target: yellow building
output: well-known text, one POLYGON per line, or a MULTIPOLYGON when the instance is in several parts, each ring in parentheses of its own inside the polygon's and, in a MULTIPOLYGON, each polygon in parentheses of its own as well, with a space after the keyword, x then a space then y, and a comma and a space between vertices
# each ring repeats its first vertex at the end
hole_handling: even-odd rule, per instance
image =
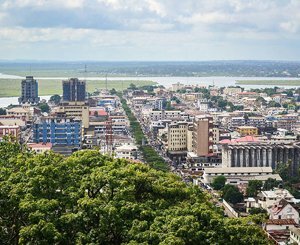
POLYGON ((239 132, 241 136, 251 135, 253 136, 258 135, 258 129, 257 127, 249 126, 241 126, 237 128, 237 132, 239 132))
POLYGON ((89 126, 89 106, 84 102, 64 102, 60 104, 58 109, 57 112, 64 113, 65 113, 67 117, 78 118, 80 118, 82 121, 82 126, 83 124, 84 128, 88 128, 89 126))

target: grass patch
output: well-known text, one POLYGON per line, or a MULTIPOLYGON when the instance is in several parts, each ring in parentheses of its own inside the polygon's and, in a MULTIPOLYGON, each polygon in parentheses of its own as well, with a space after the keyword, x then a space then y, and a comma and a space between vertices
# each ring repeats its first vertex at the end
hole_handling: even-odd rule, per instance
MULTIPOLYGON (((1 88, 0 93, 0 97, 7 97, 20 96, 21 92, 21 80, 17 79, 0 79, 0 84, 1 88)), ((58 79, 53 79, 49 80, 45 79, 45 80, 42 79, 38 81, 39 87, 39 96, 47 95, 62 94, 62 81, 58 79)), ((118 90, 126 89, 132 83, 137 86, 154 85, 157 83, 150 81, 136 81, 108 80, 108 89, 114 88, 118 90)), ((87 80, 87 92, 93 92, 97 89, 103 89, 106 87, 105 80, 100 81, 100 80, 94 81, 96 80, 87 80)))
POLYGON ((237 80, 236 83, 238 85, 263 85, 286 86, 300 86, 300 80, 237 80))

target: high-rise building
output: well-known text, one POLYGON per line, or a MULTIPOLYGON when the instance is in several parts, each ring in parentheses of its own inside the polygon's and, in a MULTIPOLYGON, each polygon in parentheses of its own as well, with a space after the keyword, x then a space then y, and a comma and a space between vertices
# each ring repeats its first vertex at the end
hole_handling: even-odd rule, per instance
POLYGON ((85 101, 86 91, 86 82, 78 79, 79 78, 71 78, 71 79, 63 81, 62 80, 63 90, 63 101, 85 101))
POLYGON ((208 116, 196 116, 194 120, 193 129, 193 144, 192 142, 193 148, 193 152, 198 156, 205 156, 212 152, 213 136, 213 118, 208 116))
POLYGON ((22 80, 21 85, 21 97, 18 98, 20 104, 28 103, 35 104, 39 103, 40 98, 38 96, 38 84, 37 80, 34 79, 33 76, 26 76, 26 79, 22 80))

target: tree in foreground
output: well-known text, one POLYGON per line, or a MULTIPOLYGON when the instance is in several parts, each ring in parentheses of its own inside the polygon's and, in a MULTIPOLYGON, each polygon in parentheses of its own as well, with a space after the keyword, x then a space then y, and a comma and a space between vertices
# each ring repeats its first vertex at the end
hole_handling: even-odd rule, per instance
POLYGON ((125 160, 115 160, 107 156, 100 155, 97 151, 80 151, 67 158, 51 152, 38 155, 25 149, 13 142, 0 142, 0 239, 2 244, 175 244, 269 244, 261 228, 248 219, 234 219, 224 218, 219 210, 208 201, 208 196, 198 188, 186 185, 175 175, 165 172, 155 170, 146 165, 129 162, 125 160))

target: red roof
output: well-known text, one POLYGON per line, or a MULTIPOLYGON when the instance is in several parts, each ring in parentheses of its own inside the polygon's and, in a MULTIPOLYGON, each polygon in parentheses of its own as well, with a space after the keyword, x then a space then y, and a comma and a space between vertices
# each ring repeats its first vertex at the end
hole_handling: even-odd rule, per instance
POLYGON ((243 137, 236 139, 231 140, 227 139, 225 139, 219 142, 222 144, 238 143, 249 142, 257 142, 259 141, 258 138, 257 138, 253 136, 247 136, 243 137))
POLYGON ((297 224, 294 219, 268 219, 266 222, 267 225, 297 225, 297 224))
POLYGON ((28 143, 27 146, 33 149, 36 148, 52 148, 52 144, 50 143, 45 143, 47 144, 41 143, 28 143))
POLYGON ((90 116, 95 116, 96 113, 98 116, 106 116, 108 115, 106 111, 102 109, 94 109, 90 108, 89 113, 90 116))
POLYGON ((253 95, 258 93, 254 92, 240 92, 239 95, 247 95, 248 94, 249 95, 253 95))

